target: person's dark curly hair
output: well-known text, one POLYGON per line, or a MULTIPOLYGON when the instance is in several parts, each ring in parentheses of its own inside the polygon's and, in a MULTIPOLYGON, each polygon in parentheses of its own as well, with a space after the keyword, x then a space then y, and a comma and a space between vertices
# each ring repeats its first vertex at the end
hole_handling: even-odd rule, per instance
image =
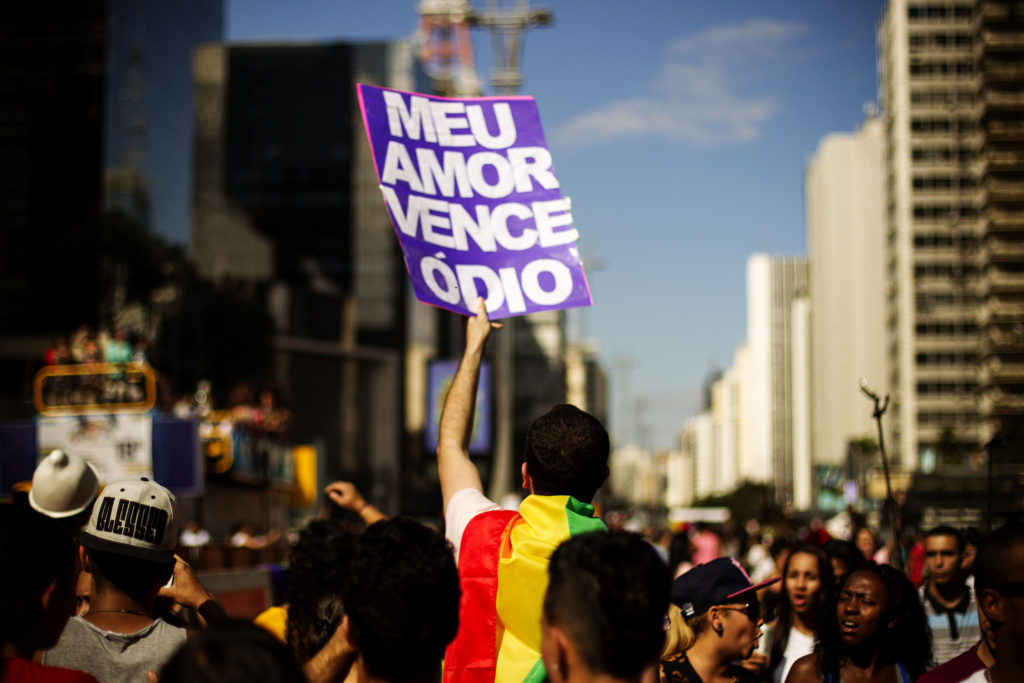
POLYGON ((814 650, 822 676, 827 676, 831 673, 837 681, 846 654, 844 645, 841 639, 837 610, 840 594, 852 575, 859 572, 869 572, 879 576, 887 591, 890 602, 881 623, 893 625, 876 635, 874 643, 879 652, 879 663, 883 665, 901 662, 910 676, 911 680, 915 680, 931 667, 932 661, 931 634, 926 615, 917 592, 909 579, 901 572, 888 565, 880 565, 873 562, 866 562, 856 569, 844 575, 833 591, 829 591, 825 606, 824 618, 819 626, 814 650))
POLYGON ((306 678, 289 650, 268 632, 250 622, 234 621, 200 630, 165 663, 158 675, 159 683, 247 683, 254 680, 263 683, 308 683, 306 678))
POLYGON ((596 418, 572 405, 562 404, 553 407, 534 421, 527 433, 524 456, 535 493, 543 495, 570 495, 583 502, 590 502, 607 477, 610 446, 608 433, 596 418))
POLYGON ((370 525, 357 543, 343 591, 343 599, 349 622, 349 635, 359 651, 367 672, 370 676, 397 683, 430 677, 437 673, 446 647, 458 631, 460 589, 452 548, 440 534, 409 518, 396 517, 370 525))
POLYGON ((831 561, 823 550, 813 546, 801 544, 793 547, 784 564, 782 571, 782 578, 779 594, 779 601, 776 607, 777 622, 775 628, 776 638, 771 651, 770 660, 771 672, 782 663, 788 642, 790 630, 793 624, 793 608, 787 592, 788 573, 792 559, 798 554, 812 555, 817 561, 820 586, 814 597, 811 608, 814 613, 812 618, 819 626, 824 620, 825 615, 824 608, 828 594, 834 583, 831 561))
POLYGON ((337 520, 317 519, 308 523, 301 533, 292 553, 286 576, 288 615, 286 630, 286 640, 298 661, 304 664, 320 650, 330 637, 343 617, 342 586, 347 575, 359 530, 354 526, 337 520))
POLYGON ((551 556, 549 567, 549 583, 543 606, 544 617, 549 624, 565 629, 590 671, 628 680, 636 679, 646 667, 657 661, 665 640, 664 621, 668 607, 671 578, 667 567, 651 546, 639 535, 623 531, 602 532, 597 531, 578 535, 562 543, 551 556))

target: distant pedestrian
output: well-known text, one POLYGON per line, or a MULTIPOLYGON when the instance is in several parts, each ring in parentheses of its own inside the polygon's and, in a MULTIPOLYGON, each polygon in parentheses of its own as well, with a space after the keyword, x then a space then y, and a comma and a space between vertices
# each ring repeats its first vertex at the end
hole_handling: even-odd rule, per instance
POLYGON ((828 601, 814 652, 796 661, 785 683, 839 683, 843 681, 896 681, 906 683, 917 680, 931 664, 930 635, 924 611, 913 585, 903 573, 887 565, 868 563, 846 576, 838 591, 828 601))
POLYGON ((703 683, 731 678, 738 682, 759 681, 759 675, 734 663, 751 657, 761 635, 762 613, 757 591, 780 580, 776 578, 757 584, 753 583, 737 561, 731 558, 719 558, 698 566, 674 580, 670 593, 669 623, 661 663, 662 672, 668 683, 703 683))
POLYGON ((925 581, 918 591, 927 616, 932 634, 933 654, 937 664, 943 664, 976 644, 981 636, 977 607, 973 592, 966 583, 962 563, 964 542, 961 533, 949 526, 940 526, 926 533, 924 543, 925 581))

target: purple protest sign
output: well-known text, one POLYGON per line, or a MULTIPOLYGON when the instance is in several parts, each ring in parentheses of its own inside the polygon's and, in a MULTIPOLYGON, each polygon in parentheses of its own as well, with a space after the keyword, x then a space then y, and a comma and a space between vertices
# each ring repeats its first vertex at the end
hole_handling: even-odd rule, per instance
POLYGON ((418 300, 471 316, 478 296, 484 296, 491 319, 542 311, 591 305, 592 300, 576 244, 579 235, 572 224, 569 199, 562 197, 534 100, 528 97, 442 98, 358 84, 358 96, 382 191, 418 300))

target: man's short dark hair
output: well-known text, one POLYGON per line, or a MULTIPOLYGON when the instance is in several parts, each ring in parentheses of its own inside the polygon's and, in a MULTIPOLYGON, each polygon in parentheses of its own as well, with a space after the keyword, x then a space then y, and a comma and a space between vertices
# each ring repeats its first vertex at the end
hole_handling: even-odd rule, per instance
POLYGON ((957 552, 962 554, 965 544, 963 534, 958 530, 950 526, 942 525, 929 530, 925 535, 925 539, 940 536, 948 536, 952 537, 956 540, 957 552))
POLYGON ((447 645, 456 636, 460 594, 459 580, 451 547, 440 534, 409 518, 396 517, 370 525, 357 543, 343 592, 343 599, 349 619, 349 634, 359 650, 367 671, 371 676, 396 683, 430 676, 437 671, 447 645))
POLYGON ((623 531, 583 533, 561 544, 552 555, 549 566, 550 580, 543 606, 544 616, 549 624, 558 626, 566 631, 588 668, 594 673, 629 679, 634 678, 658 658, 665 639, 664 620, 668 606, 671 578, 667 567, 652 547, 639 535, 623 531))
POLYGON ((980 541, 975 561, 973 566, 975 578, 975 589, 979 592, 984 589, 994 587, 1004 583, 1019 581, 1024 579, 1024 560, 1021 559, 1024 548, 1024 524, 1014 522, 1003 526, 984 537, 980 541))
POLYGON ((286 575, 288 614, 286 629, 286 640, 298 661, 303 664, 308 661, 324 646, 339 624, 343 616, 342 586, 347 576, 358 533, 353 526, 334 520, 319 519, 309 522, 300 534, 299 539, 292 551, 290 563, 286 575))
POLYGON ((104 590, 108 585, 140 602, 144 601, 147 594, 167 582, 173 571, 174 561, 159 563, 118 553, 87 548, 88 557, 94 584, 97 591, 104 590))
POLYGON ((535 493, 543 495, 570 495, 583 502, 590 502, 606 478, 610 446, 608 433, 596 418, 574 406, 563 404, 552 408, 533 422, 526 437, 525 456, 528 472, 532 480, 535 493))

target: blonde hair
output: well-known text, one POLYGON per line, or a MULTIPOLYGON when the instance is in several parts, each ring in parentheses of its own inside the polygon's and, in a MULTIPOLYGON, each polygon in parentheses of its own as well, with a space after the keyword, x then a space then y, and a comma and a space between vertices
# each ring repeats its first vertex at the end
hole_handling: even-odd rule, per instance
POLYGON ((662 655, 663 659, 671 655, 687 650, 694 644, 698 635, 708 627, 708 612, 695 616, 687 620, 678 606, 670 603, 668 612, 669 622, 666 634, 666 640, 662 655))

